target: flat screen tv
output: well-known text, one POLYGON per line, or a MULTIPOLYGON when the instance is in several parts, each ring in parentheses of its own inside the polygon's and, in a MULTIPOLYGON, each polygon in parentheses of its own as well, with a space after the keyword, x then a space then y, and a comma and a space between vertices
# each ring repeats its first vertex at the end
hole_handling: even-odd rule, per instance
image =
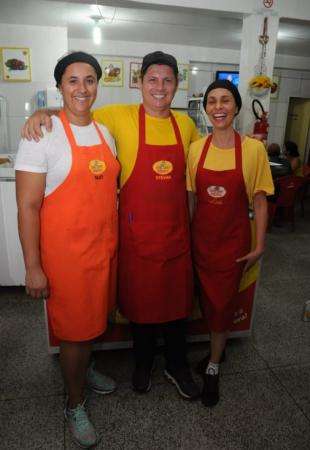
POLYGON ((216 80, 220 79, 221 80, 226 80, 226 79, 232 82, 237 87, 238 87, 239 81, 239 72, 237 71, 217 71, 216 74, 216 80))

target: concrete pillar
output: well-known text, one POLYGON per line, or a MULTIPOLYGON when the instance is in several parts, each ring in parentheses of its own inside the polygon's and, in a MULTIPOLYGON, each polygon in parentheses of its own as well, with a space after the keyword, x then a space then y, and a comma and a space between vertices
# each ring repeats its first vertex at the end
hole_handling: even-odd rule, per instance
POLYGON ((240 75, 239 90, 242 98, 243 104, 237 123, 237 127, 242 133, 251 134, 253 130, 253 126, 255 119, 252 109, 252 99, 257 98, 263 105, 265 111, 269 111, 270 97, 270 91, 266 97, 256 97, 252 95, 249 90, 249 80, 254 76, 258 74, 261 54, 262 54, 262 46, 259 42, 259 36, 263 34, 264 18, 268 17, 268 25, 267 34, 269 38, 266 48, 266 54, 264 63, 266 70, 264 74, 272 78, 275 56, 279 19, 277 14, 273 9, 272 13, 263 11, 255 12, 253 14, 245 16, 243 20, 242 39, 240 58, 240 65, 239 69, 240 75))

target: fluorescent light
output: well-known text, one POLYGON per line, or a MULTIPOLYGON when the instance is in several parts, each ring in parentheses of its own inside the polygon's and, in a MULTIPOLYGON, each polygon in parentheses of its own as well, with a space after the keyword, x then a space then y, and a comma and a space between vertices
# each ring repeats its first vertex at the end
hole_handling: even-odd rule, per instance
POLYGON ((90 5, 91 10, 94 14, 98 14, 98 5, 97 5, 94 4, 90 5))
POLYGON ((96 24, 93 29, 93 40, 94 44, 99 45, 101 44, 102 38, 101 28, 96 24))

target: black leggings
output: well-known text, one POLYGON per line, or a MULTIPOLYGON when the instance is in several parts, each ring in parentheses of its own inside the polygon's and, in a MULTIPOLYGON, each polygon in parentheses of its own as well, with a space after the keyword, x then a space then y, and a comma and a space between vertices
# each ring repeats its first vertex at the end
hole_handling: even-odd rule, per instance
POLYGON ((184 367, 188 365, 186 356, 187 352, 186 336, 187 320, 185 319, 181 319, 174 321, 158 324, 140 324, 131 322, 131 327, 133 339, 133 348, 135 360, 137 366, 144 366, 151 367, 153 363, 156 352, 156 340, 160 331, 164 340, 164 351, 167 369, 184 367))

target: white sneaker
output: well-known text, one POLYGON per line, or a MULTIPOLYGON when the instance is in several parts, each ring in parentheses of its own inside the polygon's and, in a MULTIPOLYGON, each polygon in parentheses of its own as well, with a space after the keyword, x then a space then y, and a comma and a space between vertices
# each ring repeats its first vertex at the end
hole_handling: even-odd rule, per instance
POLYGON ((95 370, 95 365, 94 361, 92 361, 87 371, 86 379, 86 383, 89 388, 93 391, 99 394, 108 394, 114 392, 116 388, 116 382, 111 378, 95 370))
POLYGON ((68 425, 69 430, 72 436, 73 441, 78 445, 83 448, 89 448, 93 446, 97 443, 98 438, 94 427, 89 419, 86 411, 84 406, 85 404, 85 399, 84 402, 73 409, 67 408, 63 411, 68 425))

